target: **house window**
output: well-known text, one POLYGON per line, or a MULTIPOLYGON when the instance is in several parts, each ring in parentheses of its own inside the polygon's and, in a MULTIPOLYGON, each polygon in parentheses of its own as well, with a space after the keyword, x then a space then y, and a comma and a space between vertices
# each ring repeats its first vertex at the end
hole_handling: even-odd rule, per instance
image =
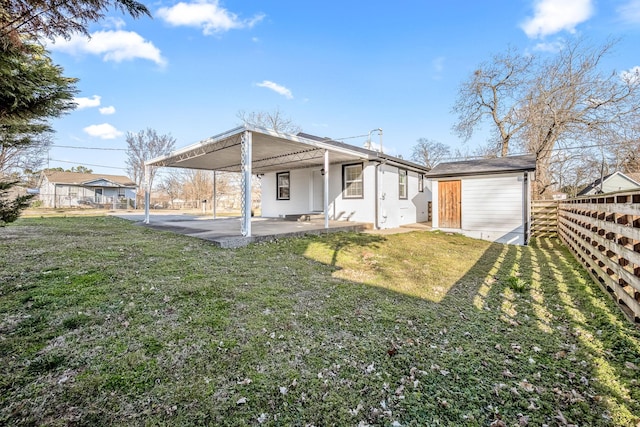
POLYGON ((424 192, 424 176, 423 174, 419 174, 418 179, 418 191, 420 192, 424 192))
POLYGON ((276 173, 277 181, 277 200, 290 200, 290 173, 288 172, 276 173))
POLYGON ((77 197, 78 195, 78 188, 76 187, 68 187, 69 193, 67 194, 71 197, 77 197))
POLYGON ((363 163, 355 164, 343 165, 343 198, 363 198, 363 163))
POLYGON ((125 196, 125 188, 120 187, 119 189, 118 187, 118 197, 120 198, 124 198, 125 196))
POLYGON ((406 199, 408 198, 407 191, 407 170, 402 169, 398 169, 399 189, 399 199, 406 199))

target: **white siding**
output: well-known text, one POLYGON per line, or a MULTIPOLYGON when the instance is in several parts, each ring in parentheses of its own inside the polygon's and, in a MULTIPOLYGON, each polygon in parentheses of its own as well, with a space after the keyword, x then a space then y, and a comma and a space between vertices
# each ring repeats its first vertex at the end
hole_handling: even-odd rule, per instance
MULTIPOLYGON (((408 171, 408 198, 401 201, 398 196, 398 167, 382 164, 379 168, 378 185, 379 195, 378 224, 380 228, 392 228, 404 225, 428 220, 428 203, 431 199, 430 185, 425 178, 424 192, 418 192, 418 173, 408 171)), ((343 198, 343 164, 332 164, 329 169, 329 219, 375 224, 376 200, 376 163, 364 161, 345 163, 349 164, 363 163, 363 198, 343 198)), ((314 210, 314 192, 317 185, 317 173, 320 168, 291 170, 291 189, 289 201, 276 200, 276 173, 267 173, 262 178, 262 217, 281 217, 288 214, 304 214, 314 210), (314 175, 316 183, 314 187, 314 175)))
POLYGON ((399 199, 399 188, 398 167, 389 165, 384 165, 379 167, 379 185, 380 191, 379 228, 393 228, 408 224, 419 222, 423 222, 428 220, 428 204, 431 194, 427 187, 425 178, 425 187, 423 192, 418 192, 418 173, 412 171, 408 171, 407 178, 408 183, 407 190, 407 199, 399 199))
MULTIPOLYGON (((614 174, 608 179, 604 181, 602 190, 604 193, 615 192, 625 190, 633 190, 638 189, 638 186, 623 176, 618 174, 614 174)), ((595 194, 595 190, 589 193, 591 194, 595 194)))
POLYGON ((310 186, 311 170, 307 169, 301 169, 297 170, 283 170, 279 172, 290 172, 290 200, 277 200, 277 190, 276 173, 271 173, 265 174, 262 178, 261 187, 262 191, 261 200, 261 208, 262 216, 267 217, 278 217, 293 214, 303 214, 309 212, 310 198, 310 186))
POLYGON ((507 243, 524 242, 523 197, 523 173, 506 175, 464 178, 461 183, 462 215, 462 228, 466 235, 492 241, 498 241, 507 243))

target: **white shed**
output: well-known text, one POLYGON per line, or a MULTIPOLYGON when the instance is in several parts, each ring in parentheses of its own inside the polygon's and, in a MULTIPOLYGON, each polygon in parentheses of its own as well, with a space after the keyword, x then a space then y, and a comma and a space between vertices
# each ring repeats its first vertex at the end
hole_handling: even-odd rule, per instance
POLYGON ((518 244, 527 244, 529 239, 531 187, 535 170, 535 155, 530 155, 506 157, 445 163, 438 165, 427 174, 428 179, 432 181, 433 212, 432 219, 434 229, 460 233, 470 237, 503 243, 518 244))

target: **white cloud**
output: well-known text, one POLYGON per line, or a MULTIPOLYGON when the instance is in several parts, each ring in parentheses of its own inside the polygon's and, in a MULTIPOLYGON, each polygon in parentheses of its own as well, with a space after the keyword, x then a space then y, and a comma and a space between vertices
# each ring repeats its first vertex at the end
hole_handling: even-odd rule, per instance
POLYGON ((204 34, 208 35, 225 32, 234 29, 250 28, 259 22, 264 18, 264 14, 259 14, 250 19, 241 20, 237 15, 220 6, 218 0, 202 0, 191 3, 180 2, 170 7, 163 7, 158 10, 157 15, 171 25, 176 26, 187 26, 201 28, 204 34))
POLYGON ((271 81, 265 80, 263 82, 255 84, 257 85, 255 86, 267 88, 274 91, 279 94, 282 95, 288 99, 293 99, 292 91, 285 87, 271 81))
POLYGON ((593 7, 592 0, 535 0, 535 8, 534 16, 526 20, 521 26, 529 38, 538 38, 557 33, 564 30, 574 33, 577 25, 589 19, 593 13, 593 7))
POLYGON ((627 22, 634 23, 640 23, 640 0, 629 0, 617 8, 617 11, 622 20, 627 22))
POLYGON ((53 44, 49 45, 49 49, 76 55, 88 53, 88 54, 101 55, 104 61, 108 61, 121 62, 127 60, 132 60, 137 58, 150 60, 159 65, 165 65, 166 61, 161 55, 160 50, 154 46, 152 42, 146 40, 141 36, 135 32, 119 30, 108 30, 106 31, 98 31, 92 34, 90 40, 81 35, 72 36, 69 40, 57 38, 53 44))
POLYGON ((77 104, 77 109, 79 110, 87 108, 98 107, 101 101, 101 97, 97 95, 93 95, 91 98, 87 97, 77 97, 73 99, 73 102, 77 104))
POLYGON ((117 129, 113 125, 106 123, 97 125, 91 125, 83 129, 88 135, 102 139, 114 139, 125 134, 117 129))
POLYGON ((100 114, 105 115, 109 115, 114 114, 116 110, 114 106, 108 106, 99 109, 100 114))
POLYGON ((625 82, 634 83, 639 82, 640 80, 640 66, 636 66, 632 68, 621 73, 621 77, 625 82))

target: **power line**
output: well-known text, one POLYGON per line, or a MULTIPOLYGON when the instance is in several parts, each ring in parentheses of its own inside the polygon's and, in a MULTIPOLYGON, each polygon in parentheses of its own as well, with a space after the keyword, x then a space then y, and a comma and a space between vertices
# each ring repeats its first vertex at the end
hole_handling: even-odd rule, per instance
POLYGON ((117 167, 102 165, 92 164, 67 161, 52 159, 48 159, 51 161, 78 165, 87 166, 99 167, 113 169, 124 170, 128 170, 125 168, 117 167))
POLYGON ((127 149, 117 148, 95 147, 81 147, 77 146, 57 145, 53 145, 50 147, 55 148, 63 148, 76 149, 93 150, 114 151, 127 151, 127 149))

